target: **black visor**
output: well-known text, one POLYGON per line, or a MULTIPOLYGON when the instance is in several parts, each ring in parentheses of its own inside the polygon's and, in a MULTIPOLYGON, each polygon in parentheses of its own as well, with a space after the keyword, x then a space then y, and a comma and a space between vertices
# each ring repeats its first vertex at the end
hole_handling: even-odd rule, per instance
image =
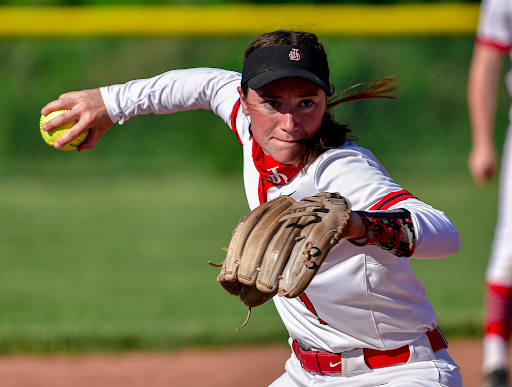
POLYGON ((256 90, 272 82, 283 78, 294 77, 305 79, 315 84, 319 87, 329 96, 332 94, 330 84, 328 63, 324 54, 319 50, 311 47, 287 45, 278 45, 276 46, 266 46, 255 50, 244 60, 241 85, 243 86, 247 84, 251 89, 256 90))

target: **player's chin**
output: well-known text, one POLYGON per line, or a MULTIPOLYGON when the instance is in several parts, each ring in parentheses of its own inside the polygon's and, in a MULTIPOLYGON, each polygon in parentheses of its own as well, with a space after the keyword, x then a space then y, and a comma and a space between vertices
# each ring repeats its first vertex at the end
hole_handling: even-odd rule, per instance
POLYGON ((275 150, 274 154, 272 156, 274 160, 282 164, 289 165, 293 164, 303 155, 306 150, 306 146, 304 144, 300 144, 296 143, 292 145, 289 142, 288 144, 275 150))

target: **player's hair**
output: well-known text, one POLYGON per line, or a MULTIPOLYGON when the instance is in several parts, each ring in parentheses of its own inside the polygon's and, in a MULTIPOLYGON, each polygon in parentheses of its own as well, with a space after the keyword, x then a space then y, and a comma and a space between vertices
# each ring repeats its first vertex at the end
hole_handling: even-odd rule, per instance
MULTIPOLYGON (((321 154, 330 149, 336 148, 344 144, 347 139, 353 140, 357 140, 356 136, 351 135, 351 129, 345 124, 340 124, 335 121, 332 109, 336 106, 346 102, 377 98, 387 98, 396 99, 396 97, 387 94, 397 89, 397 87, 390 84, 396 79, 393 77, 387 77, 382 79, 359 83, 329 98, 327 102, 327 110, 323 117, 320 129, 314 137, 308 141, 306 152, 294 163, 303 168, 315 161, 321 154), (367 88, 347 94, 357 88, 368 84, 367 88)), ((327 57, 326 50, 315 34, 306 32, 283 30, 277 30, 263 35, 254 40, 247 48, 244 54, 244 60, 254 51, 262 47, 280 45, 294 45, 315 48, 327 57)), ((247 96, 249 86, 245 85, 242 88, 243 95, 247 96)), ((331 85, 332 92, 335 88, 331 85)))

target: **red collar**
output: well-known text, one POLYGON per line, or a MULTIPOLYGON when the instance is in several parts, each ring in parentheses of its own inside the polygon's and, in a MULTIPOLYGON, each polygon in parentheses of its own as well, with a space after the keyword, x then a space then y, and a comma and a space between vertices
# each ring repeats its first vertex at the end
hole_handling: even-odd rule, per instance
POLYGON ((260 145, 253 139, 253 144, 252 155, 255 166, 260 174, 260 178, 258 190, 260 205, 267 201, 267 192, 270 187, 286 184, 299 172, 300 168, 296 166, 278 163, 269 155, 265 155, 260 145))

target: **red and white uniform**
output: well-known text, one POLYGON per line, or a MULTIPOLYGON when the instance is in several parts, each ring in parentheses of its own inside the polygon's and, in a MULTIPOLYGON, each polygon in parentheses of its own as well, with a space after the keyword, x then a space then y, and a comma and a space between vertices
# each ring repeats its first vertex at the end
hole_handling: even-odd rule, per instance
MULTIPOLYGON (((487 373, 500 368, 509 369, 509 363, 508 342, 510 338, 512 311, 512 166, 512 130, 509 124, 503 150, 500 171, 500 185, 498 209, 498 217, 489 261, 486 272, 485 308, 483 352, 483 372, 487 373)), ((493 46, 512 59, 512 0, 482 0, 476 39, 478 43, 493 46)), ((512 96, 512 71, 509 71, 505 79, 508 91, 512 96)), ((512 108, 509 112, 509 119, 512 123, 512 108)))
MULTIPOLYGON (((512 131, 509 127, 504 147, 500 176, 500 196, 498 218, 491 257, 486 276, 487 281, 512 287, 512 199, 512 131)), ((501 50, 512 58, 512 0, 495 0, 487 1, 483 0, 481 8, 477 36, 479 43, 491 45, 501 50)), ((509 92, 512 97, 512 71, 509 71, 505 80, 509 92)), ((512 108, 508 117, 512 119, 512 108)))
MULTIPOLYGON (((430 301, 425 294, 425 287, 413 273, 409 265, 409 258, 398 257, 376 246, 359 247, 344 239, 333 248, 306 291, 295 299, 274 297, 275 305, 292 339, 315 349, 344 354, 344 374, 335 376, 315 375, 303 370, 293 354, 287 363, 287 371, 273 386, 308 386, 319 382, 332 385, 364 386, 396 381, 398 376, 409 373, 422 382, 405 386, 460 386, 460 378, 456 367, 444 348, 434 355, 424 334, 437 327, 438 321, 430 301), (370 370, 361 358, 363 348, 382 350, 394 349, 406 345, 411 345, 411 357, 408 364, 370 370)), ((338 192, 351 202, 353 210, 380 210, 406 209, 411 213, 416 237, 413 258, 428 259, 445 257, 456 253, 460 247, 457 231, 443 213, 420 201, 393 181, 383 167, 369 151, 349 141, 340 147, 324 153, 304 171, 288 179, 276 169, 270 170, 268 178, 279 182, 266 191, 267 200, 282 195, 289 195, 296 200, 322 192, 338 192)), ((260 205, 260 175, 253 162, 253 141, 249 132, 250 121, 238 106, 240 74, 225 70, 200 68, 196 69, 171 71, 155 77, 102 88, 102 95, 112 120, 122 123, 134 115, 151 113, 162 114, 194 109, 211 109, 229 125, 243 146, 244 181, 247 198, 251 210, 260 205)))

